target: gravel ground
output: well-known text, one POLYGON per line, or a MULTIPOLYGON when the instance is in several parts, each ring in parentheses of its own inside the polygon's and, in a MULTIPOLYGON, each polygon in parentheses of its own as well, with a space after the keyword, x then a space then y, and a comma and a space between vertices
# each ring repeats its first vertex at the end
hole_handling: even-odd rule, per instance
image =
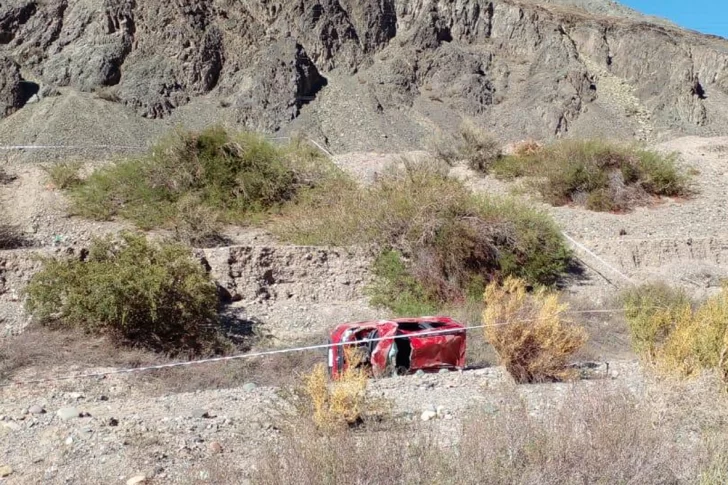
MULTIPOLYGON (((277 388, 252 383, 229 389, 150 397, 137 382, 138 376, 104 378, 1 389, 0 418, 0 464, 10 465, 14 473, 7 478, 7 484, 36 483, 121 483, 140 474, 158 479, 160 483, 194 483, 214 472, 216 458, 230 464, 243 476, 253 473, 258 455, 278 434, 283 423, 278 412, 281 406, 277 388)), ((474 408, 499 406, 497 389, 508 389, 513 387, 501 368, 487 368, 478 370, 388 378, 372 381, 369 395, 392 402, 393 418, 418 426, 435 427, 456 432, 461 418, 474 408), (441 419, 422 422, 421 412, 441 406, 444 410, 441 419)), ((573 388, 572 384, 522 386, 518 390, 534 414, 556 404, 573 388)), ((636 363, 617 362, 611 364, 609 378, 581 382, 578 386, 625 386, 636 393, 641 392, 641 378, 636 363)))

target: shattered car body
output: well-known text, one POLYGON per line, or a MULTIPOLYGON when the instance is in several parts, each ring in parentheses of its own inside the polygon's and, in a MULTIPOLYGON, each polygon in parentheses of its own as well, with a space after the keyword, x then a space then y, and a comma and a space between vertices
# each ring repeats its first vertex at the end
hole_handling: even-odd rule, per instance
POLYGON ((337 378, 347 367, 345 349, 353 347, 360 350, 364 365, 370 368, 373 375, 380 376, 390 373, 406 374, 420 370, 432 372, 441 369, 461 369, 465 366, 466 332, 461 324, 447 317, 423 317, 340 324, 332 331, 330 337, 330 344, 343 344, 329 347, 328 363, 331 376, 337 378))

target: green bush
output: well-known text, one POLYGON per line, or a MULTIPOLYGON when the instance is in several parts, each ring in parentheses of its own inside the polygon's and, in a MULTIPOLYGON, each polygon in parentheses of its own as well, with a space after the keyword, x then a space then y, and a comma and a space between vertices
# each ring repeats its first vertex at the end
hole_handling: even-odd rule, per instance
POLYGON ((373 270, 376 280, 368 289, 371 304, 391 309, 396 316, 422 316, 435 314, 437 310, 437 302, 433 301, 421 283, 411 274, 407 265, 398 251, 392 250, 386 250, 379 255, 373 265, 373 270))
POLYGON ((71 327, 108 335, 121 343, 173 354, 181 353, 196 354, 213 352, 223 348, 217 330, 217 292, 215 286, 199 263, 194 260, 188 249, 174 243, 150 243, 143 236, 124 234, 120 241, 97 239, 91 245, 86 258, 44 259, 42 270, 34 275, 27 287, 27 310, 42 324, 57 327, 71 327))
POLYGON ((209 222, 200 230, 201 234, 194 234, 195 225, 190 225, 190 201, 205 207, 209 216, 208 221, 237 222, 253 219, 293 199, 301 188, 311 186, 336 173, 333 165, 314 150, 297 140, 285 147, 277 147, 261 136, 249 133, 232 134, 219 126, 197 133, 179 130, 156 146, 147 157, 127 160, 96 171, 86 180, 71 189, 75 212, 81 216, 103 220, 118 216, 131 220, 143 229, 165 227, 187 235, 188 240, 208 237, 211 229, 209 222))
POLYGON ((383 175, 371 187, 361 188, 349 182, 329 184, 307 192, 297 203, 292 205, 273 229, 283 239, 306 245, 372 245, 382 253, 374 271, 390 282, 378 290, 376 301, 395 309, 424 310, 412 308, 413 302, 425 303, 425 308, 437 302, 461 301, 471 294, 481 294, 487 282, 509 275, 522 277, 532 283, 554 284, 567 266, 570 256, 558 229, 546 215, 512 201, 502 201, 472 194, 460 181, 449 178, 431 167, 410 164, 403 170, 393 170, 383 175), (387 298, 386 292, 398 293, 387 298))
POLYGON ((532 151, 499 158, 493 164, 492 171, 496 176, 506 179, 530 177, 532 186, 552 205, 579 204, 596 211, 624 211, 647 202, 650 196, 680 196, 689 194, 688 177, 678 169, 677 154, 664 155, 650 150, 595 140, 567 140, 532 151))

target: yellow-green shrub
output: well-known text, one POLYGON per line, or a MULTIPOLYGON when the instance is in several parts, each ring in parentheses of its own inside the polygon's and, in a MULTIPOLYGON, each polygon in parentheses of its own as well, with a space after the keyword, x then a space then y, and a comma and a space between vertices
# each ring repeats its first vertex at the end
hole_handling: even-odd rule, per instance
POLYGON ((636 351, 650 360, 654 358, 658 348, 662 346, 686 307, 689 309, 691 303, 686 294, 682 291, 660 283, 651 283, 627 290, 622 297, 633 346, 636 351))
POLYGON ((357 365, 361 360, 359 353, 345 349, 348 366, 334 381, 330 379, 326 367, 322 364, 316 365, 310 374, 306 375, 303 396, 308 405, 314 423, 319 430, 329 432, 344 428, 360 421, 365 411, 368 375, 365 369, 357 365))
MULTIPOLYGON (((185 220, 190 214, 190 199, 221 221, 234 222, 258 217, 295 198, 301 189, 312 186, 338 172, 331 162, 299 140, 295 140, 287 146, 276 146, 261 135, 246 132, 236 133, 230 132, 221 127, 213 127, 199 132, 178 130, 156 145, 146 156, 124 160, 97 170, 86 179, 67 186, 71 191, 75 212, 85 217, 102 220, 119 217, 131 220, 142 229, 161 227, 175 229, 181 226, 189 226, 185 220)), ((209 239, 212 224, 208 222, 200 234, 185 235, 187 239, 209 239)), ((61 169, 54 166, 52 175, 61 169)))
POLYGON ((718 369, 724 376, 728 376, 728 285, 724 285, 721 292, 693 308, 688 302, 681 299, 669 301, 667 306, 661 306, 654 299, 652 308, 647 298, 627 300, 626 313, 636 350, 664 371, 673 372, 686 376, 694 374, 704 369, 718 369))
POLYGON ((561 303, 557 294, 541 288, 529 295, 524 281, 516 278, 507 278, 502 285, 493 282, 486 287, 484 298, 486 306, 483 316, 486 337, 497 353, 501 363, 518 383, 565 380, 574 377, 574 371, 568 367, 570 357, 583 346, 587 339, 586 330, 568 321, 565 315, 568 305, 561 303))

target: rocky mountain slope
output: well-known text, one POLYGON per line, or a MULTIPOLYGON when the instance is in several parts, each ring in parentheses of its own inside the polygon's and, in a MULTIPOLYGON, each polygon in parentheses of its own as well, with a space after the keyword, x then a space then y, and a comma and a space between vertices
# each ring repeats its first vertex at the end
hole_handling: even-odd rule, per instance
POLYGON ((307 0, 289 1, 177 0, 172 2, 123 0, 7 0, 0 7, 0 116, 10 116, 0 124, 0 143, 35 143, 32 133, 53 133, 64 142, 83 141, 90 130, 63 122, 70 106, 54 96, 81 98, 81 110, 97 114, 106 141, 129 142, 108 129, 117 119, 120 132, 134 138, 155 136, 170 124, 239 123, 261 130, 304 130, 338 150, 369 149, 390 150, 417 147, 434 128, 455 126, 461 117, 473 118, 506 139, 576 135, 652 138, 662 134, 722 134, 728 127, 728 41, 679 29, 664 22, 655 22, 608 0, 517 1, 513 0, 307 0), (133 129, 146 124, 141 117, 158 120, 154 129, 133 129))

